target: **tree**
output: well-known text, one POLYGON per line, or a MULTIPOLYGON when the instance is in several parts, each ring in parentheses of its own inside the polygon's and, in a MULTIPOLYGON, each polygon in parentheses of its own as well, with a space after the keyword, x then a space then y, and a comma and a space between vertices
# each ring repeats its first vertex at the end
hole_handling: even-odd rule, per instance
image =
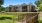
POLYGON ((1 11, 5 11, 5 7, 1 6, 1 11))
POLYGON ((42 3, 38 0, 36 2, 35 0, 35 4, 38 6, 42 3))
POLYGON ((42 2, 39 6, 39 10, 42 10, 42 2))
POLYGON ((37 5, 38 8, 39 6, 39 10, 42 10, 42 0, 38 0, 36 2, 35 0, 35 4, 37 5))
POLYGON ((4 0, 0 0, 0 7, 4 2, 4 0))
POLYGON ((1 5, 3 5, 4 1, 5 0, 0 0, 0 12, 1 10, 1 5))

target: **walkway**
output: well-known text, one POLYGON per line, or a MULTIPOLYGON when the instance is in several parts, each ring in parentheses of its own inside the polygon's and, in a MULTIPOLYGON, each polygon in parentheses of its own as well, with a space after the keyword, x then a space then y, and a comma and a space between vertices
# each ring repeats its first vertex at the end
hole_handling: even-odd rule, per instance
POLYGON ((22 21, 16 22, 14 23, 25 23, 30 22, 28 21, 36 17, 37 16, 38 16, 35 12, 34 14, 24 15, 26 16, 22 21))

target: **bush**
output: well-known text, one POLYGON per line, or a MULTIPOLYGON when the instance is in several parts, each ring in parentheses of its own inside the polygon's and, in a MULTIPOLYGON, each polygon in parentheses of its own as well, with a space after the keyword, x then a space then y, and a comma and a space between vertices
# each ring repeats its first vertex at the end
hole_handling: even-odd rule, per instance
POLYGON ((8 19, 12 20, 12 18, 10 17, 6 17, 6 19, 8 19))
POLYGON ((9 17, 1 17, 0 20, 10 19, 11 20, 13 18, 9 17))
POLYGON ((5 17, 1 17, 0 20, 5 20, 5 17))

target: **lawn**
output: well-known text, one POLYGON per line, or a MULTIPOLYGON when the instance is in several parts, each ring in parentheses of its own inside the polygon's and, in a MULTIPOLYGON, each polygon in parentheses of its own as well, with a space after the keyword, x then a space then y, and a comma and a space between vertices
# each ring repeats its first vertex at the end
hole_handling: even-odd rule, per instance
MULTIPOLYGON (((21 14, 19 13, 0 13, 0 18, 3 17, 11 17, 12 19, 13 20, 8 19, 2 20, 0 20, 0 23, 11 23, 19 21, 18 20, 18 14, 21 14)), ((19 19, 19 20, 23 19, 24 16, 20 16, 19 19)))
POLYGON ((39 23, 42 23, 42 12, 40 12, 38 16, 39 23))
POLYGON ((16 21, 18 21, 18 16, 6 15, 0 15, 0 19, 2 17, 11 17, 12 19, 12 20, 8 19, 2 20, 0 20, 0 23, 13 23, 13 20, 16 21))
POLYGON ((42 23, 42 20, 39 20, 39 23, 42 23))
MULTIPOLYGON (((0 20, 0 23, 9 23, 18 22, 18 20, 20 20, 24 18, 26 16, 21 15, 24 14, 29 13, 29 12, 24 12, 26 13, 22 12, 10 12, 12 13, 8 12, 4 12, 6 13, 0 13, 0 18, 3 17, 11 17, 12 19, 13 20, 8 19, 2 20, 0 20), (19 17, 18 19, 18 15, 20 15, 19 17)), ((31 13, 32 13, 31 11, 30 14, 31 13)), ((33 13, 34 13, 35 12, 33 12, 33 13)))

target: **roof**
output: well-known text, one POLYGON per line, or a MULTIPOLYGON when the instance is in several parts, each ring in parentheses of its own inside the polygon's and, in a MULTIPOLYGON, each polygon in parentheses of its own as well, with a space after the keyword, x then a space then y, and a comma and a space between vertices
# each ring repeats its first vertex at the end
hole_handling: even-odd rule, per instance
POLYGON ((18 7, 23 6, 32 5, 32 3, 26 4, 24 3, 20 5, 16 5, 12 6, 14 5, 9 5, 9 7, 18 7))

